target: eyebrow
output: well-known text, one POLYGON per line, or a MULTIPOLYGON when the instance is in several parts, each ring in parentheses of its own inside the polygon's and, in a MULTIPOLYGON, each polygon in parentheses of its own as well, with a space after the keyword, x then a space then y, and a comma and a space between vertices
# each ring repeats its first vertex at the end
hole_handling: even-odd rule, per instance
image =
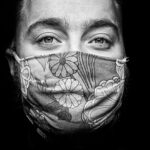
POLYGON ((85 34, 91 31, 92 30, 100 28, 108 28, 106 27, 111 28, 115 31, 115 32, 118 37, 119 35, 119 29, 118 25, 112 22, 111 20, 107 19, 103 19, 97 20, 98 19, 94 20, 91 20, 87 22, 84 23, 83 27, 85 31, 85 33, 83 34, 85 34))
MULTIPOLYGON (((67 34, 66 30, 69 28, 69 22, 66 21, 66 19, 56 18, 45 18, 47 19, 42 19, 37 21, 29 26, 27 31, 27 35, 29 35, 32 31, 38 27, 40 27, 40 26, 48 28, 51 27, 54 29, 61 30, 59 31, 63 32, 66 36, 67 34)), ((119 37, 119 29, 118 25, 112 22, 111 20, 107 19, 103 18, 105 19, 94 19, 87 21, 86 21, 80 26, 83 26, 84 32, 85 30, 84 35, 91 31, 92 30, 100 28, 104 28, 108 27, 113 29, 118 37, 119 37)))
POLYGON ((55 18, 49 18, 45 19, 42 19, 37 21, 29 26, 27 31, 27 35, 29 35, 32 31, 38 27, 40 27, 40 26, 48 28, 51 27, 55 29, 59 30, 64 33, 66 34, 66 30, 68 27, 68 25, 65 19, 55 18))

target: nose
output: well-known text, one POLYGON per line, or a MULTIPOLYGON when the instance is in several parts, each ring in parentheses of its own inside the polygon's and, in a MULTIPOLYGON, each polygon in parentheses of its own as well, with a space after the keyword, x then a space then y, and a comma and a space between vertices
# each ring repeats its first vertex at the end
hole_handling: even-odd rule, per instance
POLYGON ((69 37, 69 43, 68 41, 69 45, 68 43, 69 47, 68 45, 68 51, 81 51, 81 36, 79 32, 77 31, 73 31, 75 32, 70 32, 69 37))

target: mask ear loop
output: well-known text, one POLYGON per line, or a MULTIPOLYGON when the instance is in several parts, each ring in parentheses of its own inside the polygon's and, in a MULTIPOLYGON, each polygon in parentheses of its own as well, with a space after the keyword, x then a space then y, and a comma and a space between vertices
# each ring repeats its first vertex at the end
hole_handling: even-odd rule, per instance
POLYGON ((15 52, 12 52, 12 54, 17 62, 20 64, 21 60, 15 52))
POLYGON ((129 57, 126 57, 122 59, 117 59, 117 62, 123 63, 123 64, 129 61, 129 57))
POLYGON ((7 49, 6 53, 11 56, 15 58, 15 59, 20 65, 21 60, 14 50, 12 49, 7 49))

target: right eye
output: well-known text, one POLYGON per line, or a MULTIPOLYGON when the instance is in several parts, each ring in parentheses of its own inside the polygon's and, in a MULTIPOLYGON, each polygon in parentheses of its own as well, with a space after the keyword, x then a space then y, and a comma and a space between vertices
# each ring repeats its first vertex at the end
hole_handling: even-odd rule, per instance
POLYGON ((40 46, 44 47, 49 48, 56 46, 61 43, 63 43, 58 39, 60 38, 53 35, 40 35, 37 39, 36 37, 36 41, 40 46))
POLYGON ((56 38, 52 36, 44 36, 46 37, 42 37, 37 40, 37 42, 41 43, 42 44, 52 44, 61 43, 61 41, 56 38))

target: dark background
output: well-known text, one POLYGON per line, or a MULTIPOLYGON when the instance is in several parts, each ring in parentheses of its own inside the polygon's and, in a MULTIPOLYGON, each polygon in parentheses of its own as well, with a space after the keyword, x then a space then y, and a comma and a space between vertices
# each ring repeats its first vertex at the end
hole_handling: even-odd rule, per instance
MULTIPOLYGON (((104 148, 105 150, 108 147, 117 150, 144 149, 146 142, 146 134, 148 130, 145 131, 145 128, 148 121, 144 117, 146 113, 146 108, 148 97, 146 97, 147 89, 146 85, 148 85, 148 77, 149 64, 146 58, 147 55, 149 55, 148 48, 146 40, 148 33, 148 29, 146 26, 147 22, 146 22, 149 18, 145 10, 147 11, 145 1, 135 0, 124 0, 122 9, 123 11, 123 33, 126 51, 127 55, 129 58, 128 66, 129 70, 129 79, 127 84, 126 89, 125 97, 123 101, 123 105, 121 109, 120 119, 114 124, 112 128, 104 129, 105 133, 98 132, 93 135, 89 135, 84 139, 80 139, 85 141, 91 139, 92 147, 96 145, 98 149, 104 148), (95 144, 94 140, 98 142, 95 144)), ((40 138, 35 135, 32 127, 25 117, 22 111, 20 103, 16 98, 17 94, 13 85, 12 79, 10 75, 5 53, 6 48, 8 47, 14 34, 14 30, 16 19, 15 8, 16 10, 16 1, 8 1, 0 3, 0 12, 1 16, 0 20, 1 30, 1 38, 0 43, 1 43, 0 66, 1 64, 0 77, 1 82, 0 91, 1 96, 0 98, 1 118, 0 124, 2 125, 0 134, 1 136, 1 144, 5 146, 0 149, 6 149, 9 147, 12 149, 29 149, 28 145, 41 145, 43 144, 47 146, 40 138), (30 131, 34 134, 30 135, 29 135, 30 131)), ((65 148, 70 147, 69 141, 65 140, 66 144, 65 148)), ((52 145, 47 148, 51 149, 55 149, 52 145)), ((79 149, 82 149, 83 147, 79 145, 79 149)), ((91 149, 91 147, 86 147, 86 149, 91 149)), ((58 148, 62 148, 60 144, 58 148)), ((55 145, 56 144, 58 146, 56 141, 55 145)))

